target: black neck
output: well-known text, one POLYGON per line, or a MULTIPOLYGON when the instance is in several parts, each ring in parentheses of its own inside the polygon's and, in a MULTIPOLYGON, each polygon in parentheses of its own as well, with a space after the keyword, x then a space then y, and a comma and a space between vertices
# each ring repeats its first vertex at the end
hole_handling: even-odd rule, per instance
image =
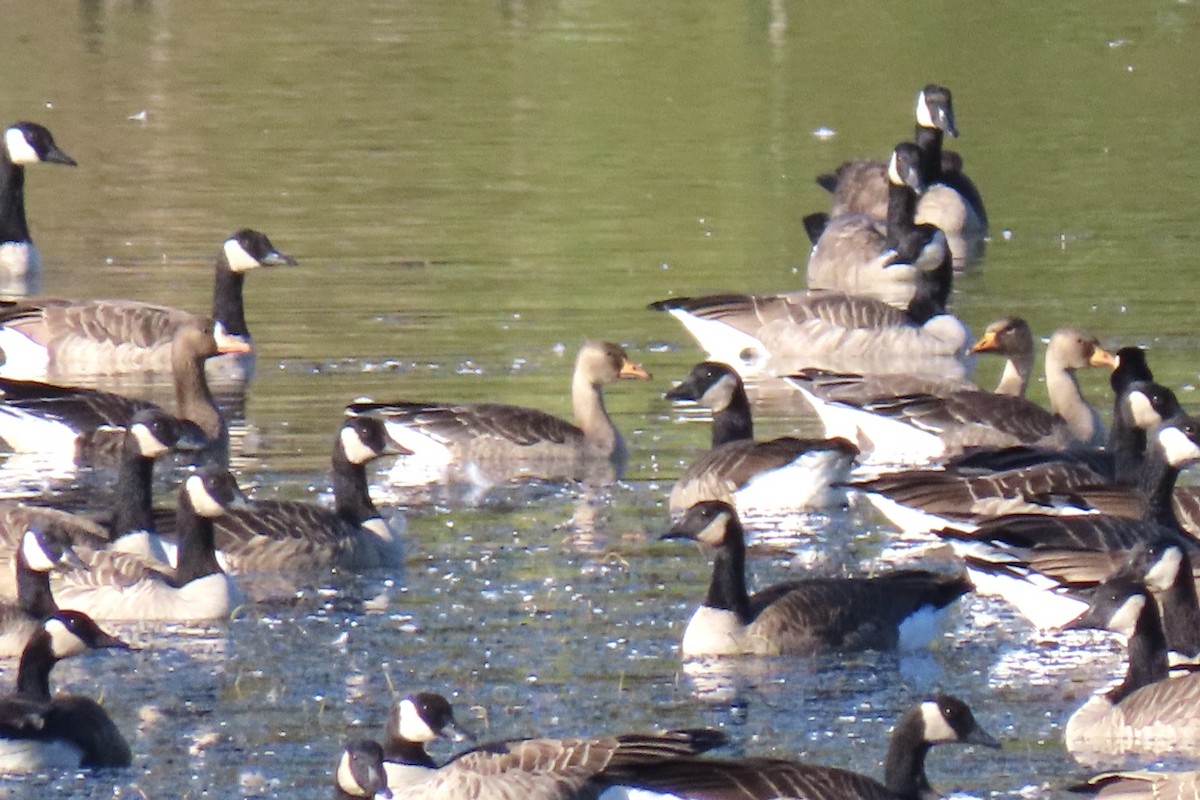
POLYGON ((925 758, 931 746, 925 741, 923 723, 919 710, 910 710, 903 715, 892 734, 885 762, 885 784, 889 791, 901 798, 918 798, 932 796, 932 789, 925 771, 925 758))
POLYGON ((131 440, 133 436, 126 434, 127 439, 119 469, 115 488, 110 530, 114 538, 130 532, 154 530, 152 498, 152 483, 154 459, 144 457, 131 440))
POLYGON ((215 321, 221 323, 226 333, 241 336, 249 335, 244 316, 243 292, 244 274, 231 269, 223 256, 218 259, 215 271, 212 316, 215 321))
POLYGON ((1117 481, 1129 483, 1136 480, 1146 450, 1147 436, 1144 430, 1130 423, 1122 412, 1120 396, 1118 398, 1112 420, 1113 420, 1106 449, 1114 454, 1114 477, 1117 481))
POLYGON ((952 259, 948 248, 942 264, 918 281, 916 292, 906 308, 906 314, 915 324, 922 325, 935 316, 945 313, 952 286, 953 274, 952 259))
POLYGON ((727 405, 713 414, 712 427, 712 447, 714 448, 729 442, 753 439, 753 427, 750 404, 743 386, 739 385, 733 392, 727 405))
POLYGON ((1178 530, 1180 526, 1173 508, 1173 492, 1180 469, 1169 465, 1160 447, 1156 444, 1149 448, 1140 468, 1138 478, 1138 488, 1144 503, 1142 517, 1143 521, 1154 522, 1178 530))
POLYGON ((53 653, 51 636, 44 629, 35 633, 28 642, 19 661, 16 690, 18 694, 28 698, 48 701, 51 697, 50 693, 49 676, 56 660, 53 653))
POLYGON ((1200 602, 1197 597, 1196 586, 1189 558, 1184 554, 1174 582, 1162 595, 1161 601, 1163 608, 1162 619, 1166 644, 1170 650, 1192 657, 1200 655, 1200 602))
POLYGON ((23 554, 18 549, 16 567, 16 587, 18 604, 22 611, 36 619, 45 620, 59 610, 51 590, 49 573, 44 571, 35 571, 28 566, 23 554))
POLYGON ((0 242, 25 242, 30 240, 25 214, 23 191, 24 183, 24 167, 12 163, 5 153, 0 155, 0 242))
POLYGON ((1158 606, 1152 597, 1148 596, 1136 623, 1135 629, 1127 644, 1129 664, 1126 676, 1122 683, 1106 694, 1114 705, 1138 689, 1167 678, 1169 673, 1167 647, 1158 606))
POLYGON ((195 511, 185 490, 181 491, 176 527, 179 544, 178 563, 175 576, 174 585, 180 587, 196 579, 221 572, 215 553, 214 527, 212 519, 198 515, 195 511))
POLYGON ((407 765, 436 768, 437 764, 426 751, 423 744, 398 737, 390 737, 383 746, 385 760, 407 765))
POLYGON ((352 463, 346 456, 339 437, 334 447, 332 456, 333 474, 333 486, 336 512, 338 516, 355 526, 361 525, 363 521, 378 517, 378 511, 370 498, 365 465, 352 463))
POLYGON ((739 521, 731 518, 725 537, 725 543, 716 550, 711 580, 705 603, 710 608, 733 611, 744 625, 752 621, 748 595, 745 582, 745 554, 744 533, 739 521))
POLYGON ((940 129, 916 125, 914 136, 920 155, 919 161, 922 178, 928 185, 940 182, 942 178, 942 153, 944 132, 940 129))
POLYGON ((917 194, 911 187, 905 184, 897 184, 889 182, 887 229, 887 247, 898 250, 902 247, 905 237, 914 229, 914 220, 917 204, 917 194))

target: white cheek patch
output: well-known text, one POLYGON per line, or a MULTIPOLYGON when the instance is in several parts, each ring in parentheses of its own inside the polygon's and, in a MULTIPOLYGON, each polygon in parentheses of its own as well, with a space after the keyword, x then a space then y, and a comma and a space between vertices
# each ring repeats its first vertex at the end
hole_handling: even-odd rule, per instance
POLYGON ((921 712, 924 728, 924 742, 929 743, 937 743, 956 742, 959 738, 958 734, 946 720, 942 713, 938 704, 933 701, 926 701, 921 704, 921 712))
POLYGON ((362 441, 357 432, 352 426, 346 426, 341 429, 340 436, 341 445, 349 461, 354 464, 364 464, 379 455, 376 451, 369 447, 362 441))
POLYGON ((711 546, 718 546, 724 543, 725 539, 728 520, 728 513, 722 513, 718 515, 696 535, 695 540, 711 546))
POLYGON ((336 773, 336 779, 338 787, 347 794, 360 797, 366 796, 366 791, 358 782, 353 773, 351 762, 351 756, 349 752, 343 752, 336 773))
POLYGON ((894 185, 904 185, 905 183, 904 179, 900 176, 899 171, 896 154, 894 152, 890 158, 887 172, 889 181, 894 185))
POLYGON ((411 742, 429 742, 438 738, 438 733, 432 729, 422 717, 413 702, 406 698, 400 702, 399 725, 399 734, 401 738, 411 742))
POLYGON ((21 130, 15 127, 5 130, 5 145, 10 161, 15 165, 24 165, 38 163, 42 160, 37 152, 30 144, 21 130))
POLYGON ((235 237, 224 242, 224 254, 233 272, 241 272, 261 266, 260 262, 246 251, 235 237))
POLYGON ((372 535, 381 540, 387 542, 392 542, 396 541, 396 537, 392 530, 388 525, 386 521, 379 517, 375 517, 362 521, 360 527, 367 531, 372 535))
POLYGON ((88 649, 88 645, 59 620, 52 618, 45 623, 44 627, 51 637, 51 648, 55 657, 60 659, 74 656, 88 649))
POLYGON ((196 474, 188 478, 186 482, 186 489, 191 503, 197 514, 204 517, 214 518, 225 514, 225 509, 208 491, 202 478, 196 474))
POLYGON ((1182 431, 1174 427, 1169 427, 1160 431, 1158 437, 1169 464, 1174 467, 1182 466, 1200 460, 1200 447, 1194 442, 1182 431))
POLYGON ((1113 615, 1107 627, 1113 632, 1129 637, 1133 635, 1137 621, 1146 604, 1146 598, 1141 595, 1135 595, 1126 600, 1113 615))
POLYGON ((1177 547, 1169 547, 1162 555, 1148 570, 1145 575, 1145 584, 1154 591, 1164 591, 1172 585, 1178 575, 1183 557, 1181 549, 1177 547))
POLYGON ((1149 399, 1142 391, 1131 391, 1127 398, 1127 402, 1130 409, 1133 422, 1138 428, 1149 429, 1162 422, 1161 416, 1154 409, 1149 399))
POLYGON ((706 390, 700 400, 703 405, 716 412, 727 408, 737 387, 738 380, 734 375, 726 374, 706 390))
POLYGON ((154 458, 166 452, 169 448, 155 436, 148 426, 142 423, 136 423, 129 430, 137 443, 139 453, 148 458, 154 458))
POLYGON ((47 572, 55 566, 56 562, 46 551, 37 535, 31 531, 27 531, 22 540, 22 555, 31 569, 37 572, 47 572))
POLYGON ((915 114, 917 123, 920 127, 931 128, 936 127, 929 110, 926 96, 924 91, 921 91, 918 96, 916 104, 915 114))

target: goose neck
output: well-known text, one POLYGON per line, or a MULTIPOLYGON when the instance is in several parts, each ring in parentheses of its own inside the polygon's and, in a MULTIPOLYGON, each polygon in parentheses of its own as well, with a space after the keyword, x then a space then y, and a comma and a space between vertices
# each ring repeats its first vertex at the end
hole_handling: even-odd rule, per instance
POLYGON ((243 290, 245 274, 232 270, 222 255, 218 260, 215 270, 212 315, 213 319, 222 325, 226 333, 233 335, 246 336, 248 331, 244 315, 243 290))
POLYGON ((437 764, 427 752, 423 744, 397 736, 392 736, 387 739, 383 747, 385 760, 405 765, 436 768, 437 764))
POLYGON ((942 153, 944 132, 940 129, 916 125, 914 133, 914 138, 920 155, 919 160, 920 170, 923 179, 928 186, 942 181, 942 153))
POLYGON ((607 413, 600 384, 595 382, 577 370, 572 383, 572 401, 575 424, 580 428, 588 442, 597 449, 617 457, 624 457, 624 443, 607 413))
POLYGON ((1051 410, 1065 421, 1073 437, 1079 442, 1094 443, 1103 432, 1100 421, 1094 411, 1083 397, 1073 370, 1066 367, 1052 351, 1048 351, 1046 358, 1046 380, 1051 410))
POLYGON ((16 692, 20 695, 27 698, 47 701, 51 700, 49 677, 56 660, 53 653, 51 636, 46 630, 40 630, 30 639, 21 655, 18 668, 16 692))
POLYGON ((119 466, 113 499, 111 532, 115 538, 132 531, 149 531, 154 529, 152 498, 152 483, 154 459, 147 458, 136 452, 130 452, 128 447, 119 466))
POLYGON ((995 391, 996 395, 1004 395, 1018 397, 1024 397, 1031 378, 1033 366, 1033 353, 1012 355, 1006 360, 1003 371, 995 391))
POLYGON ((910 711, 903 715, 892 734, 885 761, 885 786, 897 797, 917 799, 938 796, 933 791, 925 771, 925 760, 931 745, 925 741, 921 714, 910 711))
POLYGON ((24 167, 12 163, 6 152, 0 153, 0 242, 19 242, 30 241, 25 214, 23 190, 24 186, 24 167))
POLYGON ((1162 595, 1163 612, 1161 616, 1164 627, 1164 638, 1169 648, 1189 656, 1200 654, 1200 601, 1197 596, 1196 586, 1189 558, 1184 554, 1174 581, 1162 595))
POLYGON ((215 537, 213 520, 196 513, 185 491, 181 492, 176 526, 179 543, 178 562, 173 583, 177 587, 181 587, 197 579, 222 572, 215 553, 215 537))
POLYGON ((1162 623, 1157 604, 1152 597, 1147 597, 1127 645, 1129 663, 1126 675, 1122 683, 1107 693, 1109 699, 1114 705, 1140 688, 1168 678, 1169 671, 1167 647, 1162 623))
POLYGON ((1153 446, 1147 452, 1139 468, 1137 486, 1143 502, 1142 517, 1143 521, 1154 522, 1178 531, 1179 525, 1173 506, 1173 492, 1180 470, 1168 464, 1164 455, 1159 447, 1153 446))
POLYGON ((748 594, 745 579, 745 552, 744 535, 739 520, 730 520, 725 539, 725 543, 717 549, 714 557, 712 575, 704 605, 713 609, 733 611, 744 625, 752 621, 748 594))
POLYGON ((363 521, 379 516, 378 511, 370 497, 365 465, 352 463, 346 456, 339 439, 333 450, 332 462, 333 472, 332 478, 336 512, 339 517, 356 526, 360 525, 363 521))
POLYGON ((185 353, 172 352, 172 368, 178 413, 181 418, 194 422, 213 443, 213 456, 218 463, 226 463, 228 459, 228 432, 225 421, 216 404, 206 379, 204 369, 204 358, 185 353))
POLYGON ((18 548, 16 571, 16 588, 18 604, 21 610, 33 618, 40 620, 47 619, 57 611, 58 607, 52 593, 49 572, 32 570, 26 562, 22 553, 18 548))
POLYGON ((918 200, 916 192, 909 185, 889 183, 887 219, 886 223, 887 231, 887 247, 895 250, 901 247, 902 239, 913 230, 915 225, 914 220, 918 200))
POLYGON ((739 386, 733 392, 727 405, 714 413, 712 423, 712 448, 734 441, 750 440, 754 437, 751 409, 748 397, 743 387, 739 386))

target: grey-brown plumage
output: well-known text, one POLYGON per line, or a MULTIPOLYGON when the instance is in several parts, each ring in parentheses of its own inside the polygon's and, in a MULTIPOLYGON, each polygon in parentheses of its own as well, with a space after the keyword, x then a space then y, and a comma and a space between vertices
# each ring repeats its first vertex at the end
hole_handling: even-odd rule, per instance
POLYGON ((749 596, 746 588, 744 531, 732 507, 719 501, 705 501, 694 506, 671 528, 664 538, 686 538, 716 548, 712 576, 706 599, 693 616, 684 633, 681 649, 683 656, 806 654, 837 650, 894 649, 901 644, 903 623, 920 612, 932 612, 945 607, 972 588, 965 576, 941 574, 922 570, 900 570, 870 577, 852 578, 811 578, 774 585, 749 596))
POLYGON ((1070 787, 1073 792, 1095 795, 1106 800, 1200 800, 1200 770, 1169 772, 1142 770, 1104 773, 1093 777, 1084 784, 1070 787))
POLYGON ((413 454, 397 460, 398 470, 438 470, 442 473, 490 467, 528 477, 581 477, 596 466, 622 473, 627 456, 626 444, 605 410, 601 390, 604 385, 622 379, 649 379, 649 373, 631 361, 620 345, 592 340, 582 345, 575 363, 571 392, 575 424, 537 409, 494 403, 456 404, 410 402, 355 402, 346 408, 349 415, 373 415, 385 420, 390 437, 413 454))
POLYGON ((607 769, 600 777, 613 785, 654 791, 695 800, 925 800, 939 796, 931 787, 925 772, 924 758, 931 745, 958 742, 997 748, 1001 745, 980 727, 966 704, 950 695, 938 695, 914 706, 902 715, 892 734, 886 761, 884 782, 844 769, 771 758, 748 758, 733 760, 687 758, 607 769))

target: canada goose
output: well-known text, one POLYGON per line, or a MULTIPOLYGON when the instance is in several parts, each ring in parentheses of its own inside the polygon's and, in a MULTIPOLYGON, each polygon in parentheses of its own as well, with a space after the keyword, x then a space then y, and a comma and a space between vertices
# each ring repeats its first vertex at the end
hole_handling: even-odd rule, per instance
POLYGON ((242 599, 239 589, 217 562, 214 546, 213 520, 244 501, 233 477, 222 468, 208 466, 185 478, 180 488, 176 526, 178 557, 175 569, 166 571, 150 567, 140 558, 109 550, 99 551, 84 557, 87 568, 70 570, 51 579, 54 596, 60 607, 80 609, 99 620, 146 620, 176 622, 208 620, 226 618, 242 599))
POLYGON ((1086 612, 1065 627, 1072 628, 1098 628, 1110 630, 1126 637, 1129 663, 1124 682, 1109 691, 1095 694, 1068 719, 1065 730, 1066 748, 1078 757, 1102 754, 1132 753, 1158 755, 1179 751, 1193 753, 1200 744, 1200 672, 1170 679, 1166 642, 1157 603, 1150 597, 1144 585, 1127 575, 1120 574, 1096 587, 1086 612))
POLYGON ((840 504, 844 499, 844 490, 836 487, 848 478, 857 449, 845 439, 818 440, 781 437, 767 441, 754 441, 750 405, 741 377, 727 365, 715 362, 702 362, 693 368, 685 380, 666 394, 667 399, 693 401, 712 409, 712 448, 689 467, 672 488, 669 504, 671 513, 682 512, 701 500, 715 499, 733 503, 744 513, 751 509, 755 511, 822 508, 840 504))
MULTIPOLYGON (((147 401, 90 388, 71 387, 39 382, 0 379, 0 437, 11 451, 44 454, 55 457, 63 463, 88 464, 111 459, 107 452, 121 446, 123 431, 137 411, 158 407, 147 401)), ((248 344, 235 338, 223 336, 211 321, 193 321, 177 329, 172 344, 172 371, 178 417, 195 425, 208 440, 205 456, 217 463, 228 463, 228 430, 208 386, 204 371, 204 361, 217 354, 247 352, 248 344)))
POLYGON ((91 698, 63 693, 50 695, 49 674, 57 661, 91 648, 129 648, 126 643, 104 632, 85 614, 75 611, 59 611, 48 619, 24 648, 18 669, 16 692, 0 698, 0 772, 30 772, 54 768, 75 769, 82 767, 125 767, 131 764, 132 754, 126 741, 102 707, 91 698))
POLYGON ((581 348, 576 359, 571 391, 575 424, 536 409, 495 403, 455 404, 410 402, 381 403, 357 401, 346 408, 349 415, 376 415, 385 421, 390 437, 413 454, 399 458, 392 476, 398 483, 410 482, 409 475, 423 475, 434 479, 494 466, 501 472, 511 470, 528 477, 581 477, 594 468, 614 469, 619 477, 628 458, 625 443, 606 412, 601 392, 603 385, 622 379, 650 379, 650 373, 631 361, 619 344, 588 340, 581 348))
MULTIPOLYGON (((0 313, 0 347, 7 357, 0 369, 0 377, 21 379, 72 378, 87 375, 171 370, 172 340, 177 329, 199 317, 181 309, 129 300, 70 300, 58 298, 40 298, 18 302, 0 313)), ((243 284, 246 273, 254 268, 296 264, 295 260, 278 251, 263 233, 245 228, 227 238, 216 261, 212 312, 217 338, 233 338, 251 344, 243 306, 243 284)), ((252 349, 237 356, 241 380, 252 366, 252 349)))
POLYGON ((21 121, 5 129, 3 145, 0 149, 0 294, 22 294, 40 291, 40 260, 29 233, 24 206, 24 166, 36 163, 53 163, 76 167, 76 162, 58 147, 48 129, 35 123, 21 121))
POLYGON ((347 743, 340 756, 334 772, 335 797, 341 800, 345 798, 392 798, 393 794, 388 788, 386 775, 384 770, 383 751, 378 743, 370 740, 358 740, 347 743))
POLYGON ((887 169, 889 199, 885 225, 867 214, 852 212, 833 217, 824 228, 809 257, 807 268, 807 286, 811 289, 828 289, 877 298, 901 308, 907 307, 918 293, 937 294, 940 285, 949 286, 950 254, 944 234, 934 226, 917 226, 914 221, 918 193, 925 188, 920 169, 920 154, 915 145, 903 142, 895 148, 887 169))
POLYGON ((745 379, 787 375, 811 367, 840 372, 893 373, 898 371, 941 379, 960 379, 966 376, 965 354, 971 338, 965 326, 933 298, 918 296, 906 311, 875 299, 831 291, 811 290, 773 295, 737 294, 674 298, 650 303, 649 309, 668 312, 680 322, 712 360, 729 364, 745 379))
MULTIPOLYGON (((857 443, 864 457, 879 463, 918 464, 940 459, 971 447, 1023 444, 1062 448, 1075 445, 1099 445, 1106 435, 1097 414, 1084 400, 1073 372, 1084 367, 1117 366, 1114 357, 1102 348, 1094 336, 1075 328, 1062 328, 1054 333, 1046 350, 1045 371, 1051 406, 1049 411, 1022 397, 997 395, 980 390, 952 392, 946 395, 918 394, 885 397, 861 403, 849 398, 838 401, 842 406, 868 413, 834 415, 825 408, 822 417, 827 423, 826 435, 840 435, 857 443)), ((802 389, 804 380, 788 378, 789 384, 802 389)))
MULTIPOLYGON (((606 787, 595 777, 606 769, 617 769, 695 755, 724 743, 725 735, 713 729, 694 729, 651 734, 632 733, 597 738, 519 739, 484 744, 459 754, 435 770, 405 772, 408 783, 390 786, 392 797, 409 799, 428 798, 432 800, 597 800, 606 787)), ((361 797, 377 785, 358 781, 345 781, 347 785, 358 782, 361 797)), ((373 768, 357 775, 376 774, 373 768)), ((343 759, 342 764, 349 770, 350 765, 343 759)))
POLYGON ((612 784, 692 800, 863 800, 925 800, 938 796, 931 787, 925 771, 925 757, 932 746, 950 743, 976 744, 999 750, 1000 744, 979 725, 967 704, 953 696, 942 694, 928 698, 905 711, 892 732, 885 763, 883 784, 863 774, 839 768, 768 758, 717 759, 683 758, 607 769, 599 778, 612 784))
POLYGON ((392 706, 387 723, 387 737, 383 747, 384 766, 387 776, 387 785, 398 790, 418 780, 429 777, 438 766, 425 750, 425 744, 441 737, 455 742, 474 741, 474 736, 456 722, 451 704, 440 694, 423 692, 406 696, 392 706))
POLYGON ((1095 776, 1083 784, 1069 787, 1072 792, 1094 795, 1105 800, 1192 800, 1200 796, 1200 770, 1165 772, 1142 770, 1103 773, 1095 776))
MULTIPOLYGON (((298 572, 335 566, 353 570, 403 566, 403 550, 398 531, 392 529, 371 500, 365 466, 380 455, 409 453, 389 438, 383 419, 359 416, 345 418, 332 448, 333 489, 335 508, 331 509, 310 502, 282 500, 251 500, 242 508, 233 508, 213 521, 216 548, 225 567, 234 573, 276 571, 298 572)), ((169 514, 156 514, 156 522, 168 537, 174 528, 174 516, 169 514)))
MULTIPOLYGON (((952 253, 955 268, 962 269, 981 257, 987 230, 987 217, 977 188, 963 172, 961 156, 943 152, 943 133, 957 136, 950 91, 930 83, 917 95, 915 139, 922 157, 922 171, 928 186, 917 208, 917 222, 932 224, 944 231, 952 253)), ((852 212, 863 212, 882 219, 886 212, 886 178, 881 162, 853 161, 842 165, 835 176, 819 176, 818 183, 834 193, 831 216, 852 212)))
POLYGON ((917 644, 911 639, 928 632, 928 625, 906 627, 905 622, 928 623, 928 617, 972 588, 962 575, 946 575, 920 570, 902 570, 865 578, 809 578, 768 587, 752 596, 746 591, 744 531, 733 507, 720 501, 704 501, 692 507, 663 537, 690 539, 716 549, 711 582, 706 599, 687 624, 681 647, 682 656, 807 654, 838 650, 892 649, 917 644))
POLYGON ((16 589, 16 602, 0 603, 0 657, 19 656, 34 634, 42 628, 44 622, 58 610, 51 591, 49 572, 59 565, 79 562, 74 552, 55 537, 46 535, 36 528, 31 528, 24 533, 15 549, 14 566, 16 589))

